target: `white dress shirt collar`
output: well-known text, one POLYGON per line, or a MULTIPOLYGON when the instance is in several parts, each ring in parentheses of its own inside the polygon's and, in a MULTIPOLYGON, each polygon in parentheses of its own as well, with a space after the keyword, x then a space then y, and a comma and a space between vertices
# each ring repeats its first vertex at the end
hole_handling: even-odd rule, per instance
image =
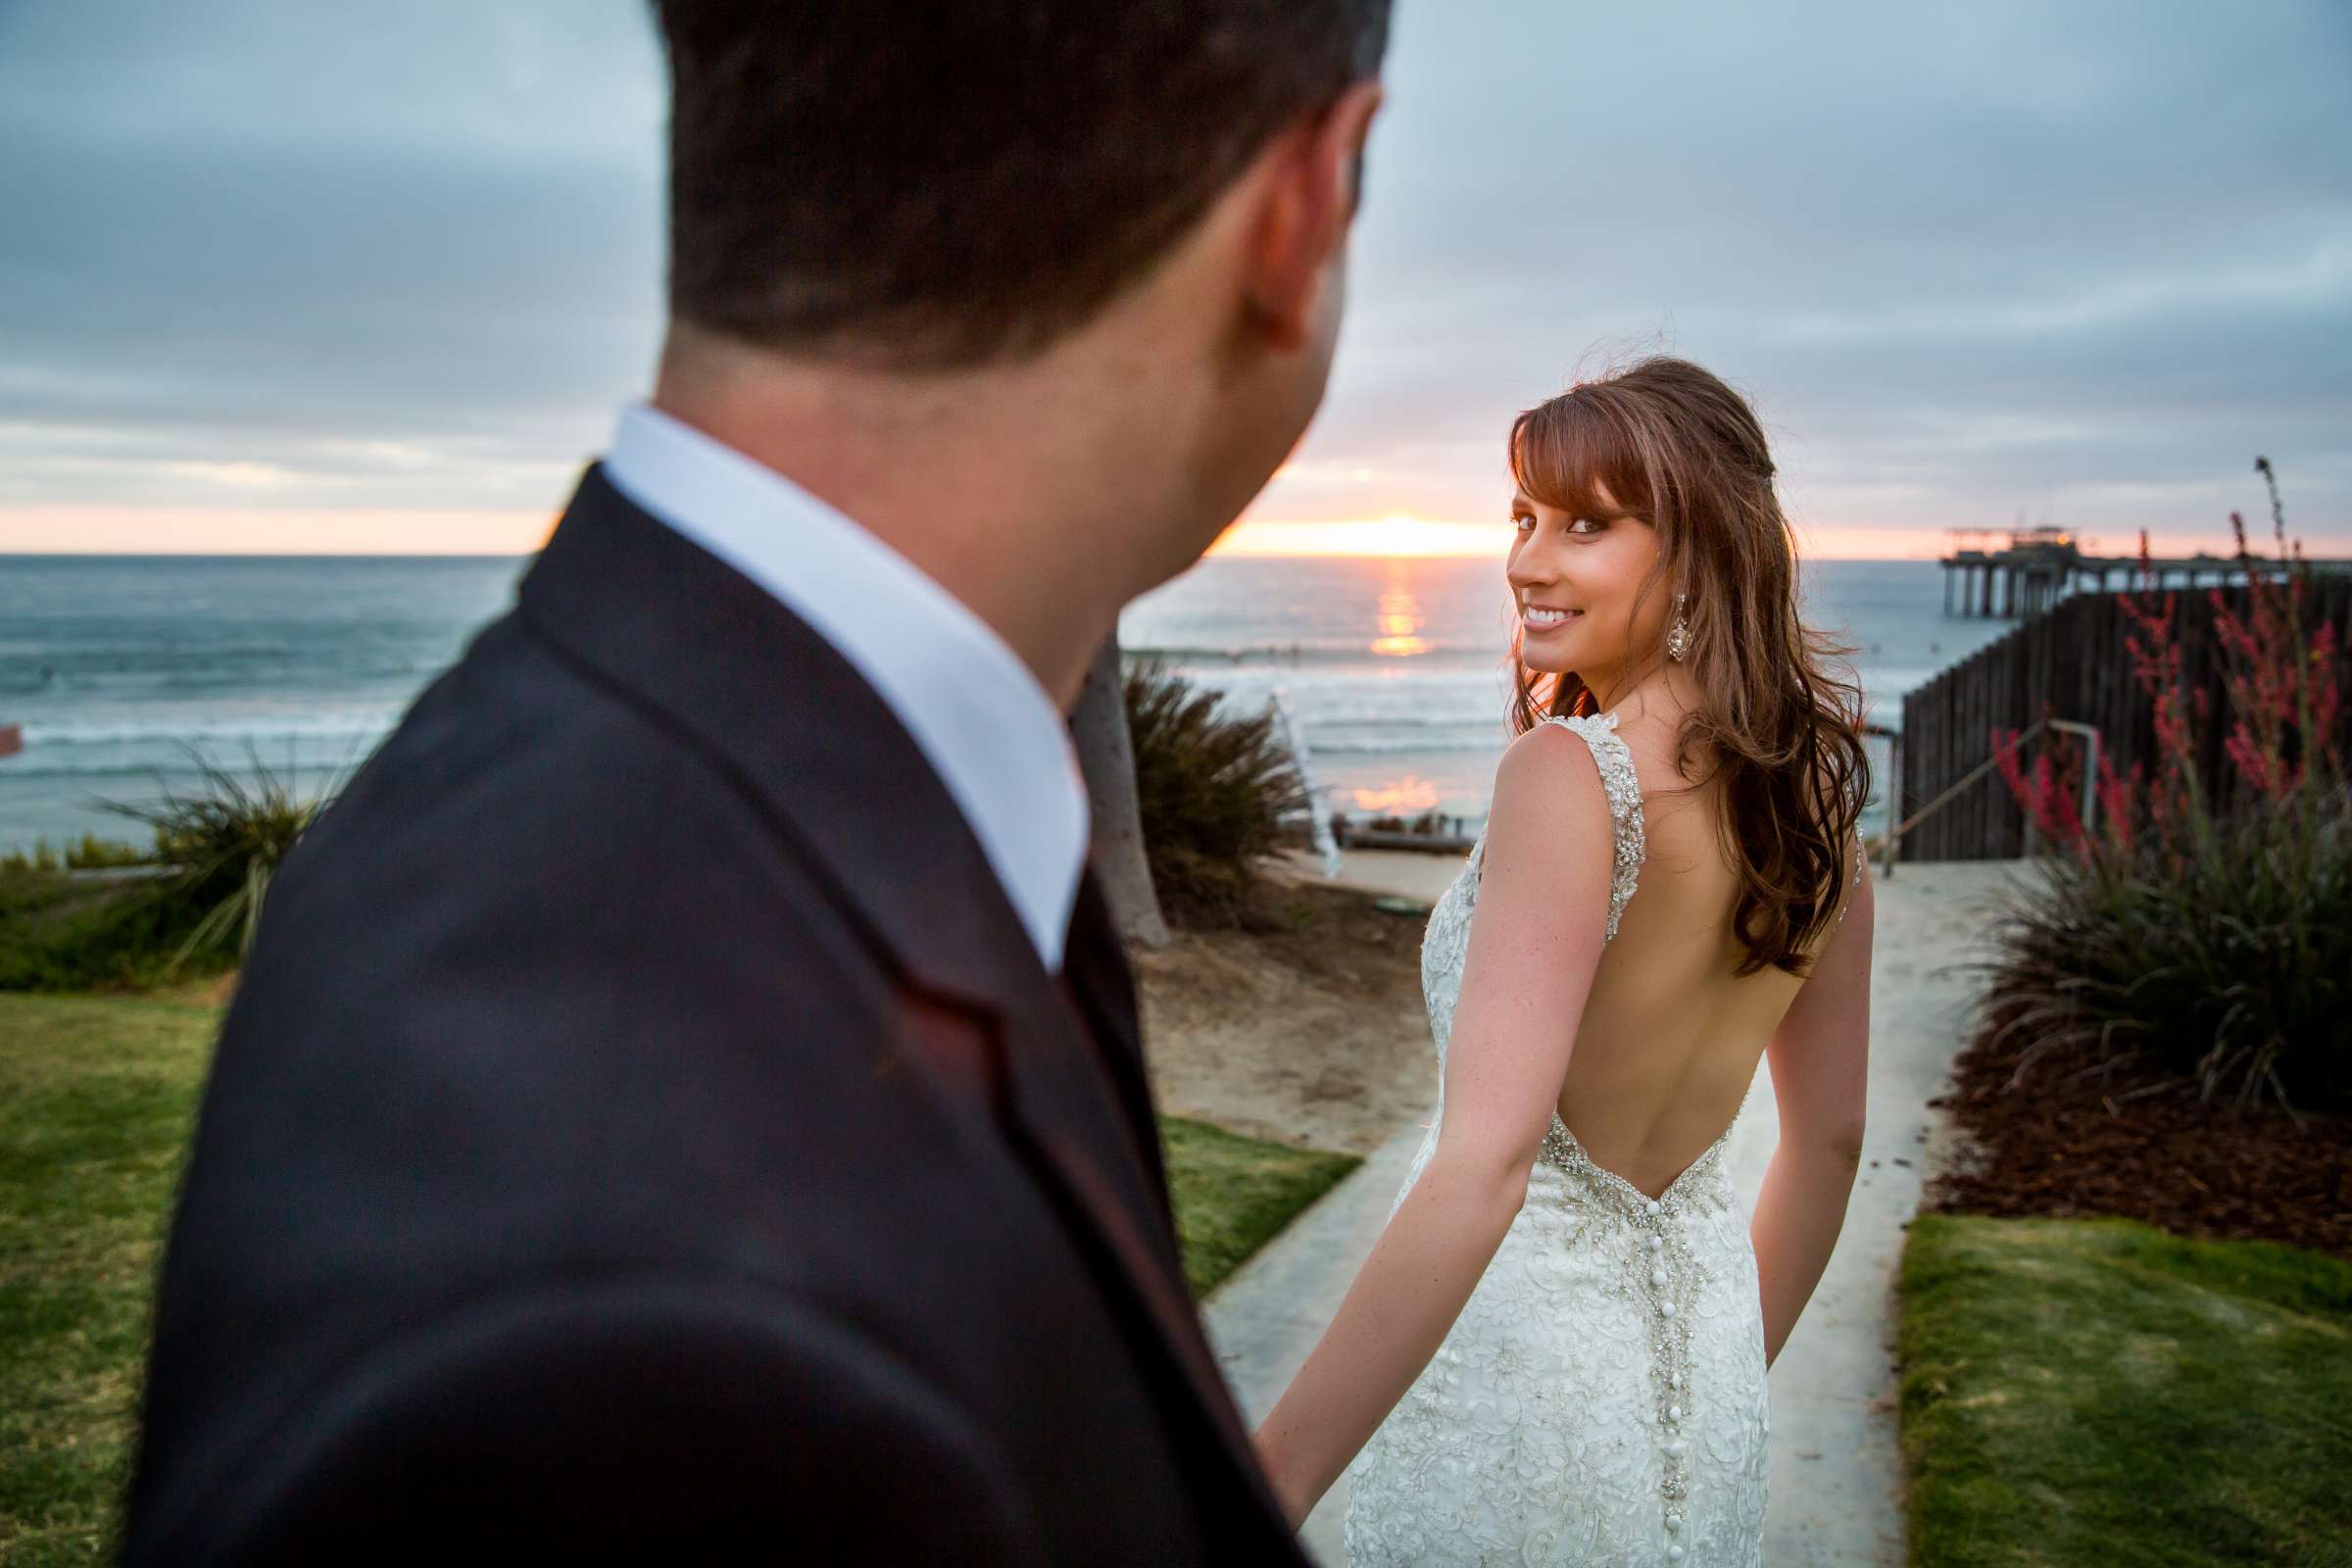
POLYGON ((1091 829, 1087 795, 1062 713, 1030 670, 996 632, 945 588, 854 520, 774 470, 647 405, 624 411, 603 466, 610 481, 639 507, 745 574, 811 625, 858 670, 907 730, 961 810, 1049 972, 1057 971, 1091 829))

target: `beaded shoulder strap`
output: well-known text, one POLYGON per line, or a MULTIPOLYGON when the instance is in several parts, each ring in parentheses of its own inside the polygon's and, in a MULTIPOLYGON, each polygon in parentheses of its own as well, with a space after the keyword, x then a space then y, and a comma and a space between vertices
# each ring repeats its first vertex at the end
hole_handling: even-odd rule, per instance
MULTIPOLYGON (((1582 736, 1594 755, 1612 813, 1616 850, 1610 904, 1603 940, 1615 938, 1624 907, 1635 892, 1645 856, 1645 829, 1638 776, 1628 745, 1616 733, 1618 714, 1612 712, 1595 715, 1552 715, 1542 722, 1558 724, 1582 736)), ((1854 836, 1851 886, 1860 884, 1868 861, 1859 830, 1854 836)), ((1474 879, 1482 864, 1486 831, 1482 826, 1468 858, 1474 879)), ((1850 897, 1843 902, 1836 923, 1841 925, 1853 903, 1850 897)))
MULTIPOLYGON (((1854 870, 1849 886, 1859 887, 1864 872, 1866 858, 1860 834, 1857 828, 1854 843, 1854 870)), ((1841 926, 1851 907, 1853 900, 1849 895, 1840 906, 1837 924, 1841 926)))
POLYGON ((1614 829, 1615 858, 1604 941, 1616 937, 1623 910, 1634 894, 1645 854, 1645 827, 1642 808, 1640 784, 1629 747, 1616 732, 1618 714, 1611 712, 1594 715, 1554 715, 1544 721, 1556 724, 1580 734, 1593 754, 1608 801, 1614 829))

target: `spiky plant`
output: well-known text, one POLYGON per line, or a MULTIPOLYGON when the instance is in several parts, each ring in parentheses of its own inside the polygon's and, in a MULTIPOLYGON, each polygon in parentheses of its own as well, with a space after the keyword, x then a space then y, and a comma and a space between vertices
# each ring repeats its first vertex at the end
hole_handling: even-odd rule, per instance
POLYGON ((1296 762, 1278 734, 1279 717, 1271 708, 1255 716, 1234 716, 1221 711, 1221 692, 1197 687, 1155 658, 1136 660, 1124 673, 1124 696, 1132 737, 1143 833, 1153 884, 1169 919, 1182 925, 1230 925, 1245 922, 1259 879, 1258 862, 1282 846, 1290 816, 1308 808, 1296 762))
POLYGON ((326 798, 305 798, 250 752, 251 782, 191 753, 202 786, 193 794, 181 794, 165 784, 159 804, 148 806, 109 805, 109 809, 148 825, 155 839, 153 895, 165 914, 166 927, 186 929, 166 967, 175 972, 199 957, 234 961, 248 952, 272 879, 281 862, 327 803, 326 798))
POLYGON ((2297 802, 2292 808, 2240 810, 2213 823, 2205 853, 2176 856, 2156 838, 2088 855, 2052 855, 2035 860, 2034 874, 1990 927, 1989 986, 1981 1005, 1993 1051, 2015 1050, 2014 1083, 2023 1085, 2036 1062, 2132 1092, 2185 1087, 2207 1100, 2328 1107, 2352 1104, 2352 799, 2339 791, 2297 802))

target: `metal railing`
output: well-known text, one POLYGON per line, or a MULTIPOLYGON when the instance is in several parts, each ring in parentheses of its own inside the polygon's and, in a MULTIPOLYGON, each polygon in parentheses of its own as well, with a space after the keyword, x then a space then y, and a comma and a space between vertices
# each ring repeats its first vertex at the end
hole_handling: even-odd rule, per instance
MULTIPOLYGON (((2046 730, 2076 734, 2085 741, 2083 789, 2081 798, 2084 833, 2095 831, 2098 797, 2096 786, 2100 737, 2096 726, 2074 720, 2043 717, 2018 733, 2015 744, 2021 746, 2046 730)), ((1882 841, 1880 856, 1882 877, 1891 877, 1900 839, 1998 766, 1998 755, 1984 760, 1900 822, 1891 825, 1882 841)), ((1890 742, 1889 775, 1895 781, 1892 788, 1900 792, 1901 733, 1883 725, 1866 724, 1865 733, 1887 737, 1890 742)), ((2030 813, 2026 823, 2027 855, 2036 854, 2038 833, 2030 813)))

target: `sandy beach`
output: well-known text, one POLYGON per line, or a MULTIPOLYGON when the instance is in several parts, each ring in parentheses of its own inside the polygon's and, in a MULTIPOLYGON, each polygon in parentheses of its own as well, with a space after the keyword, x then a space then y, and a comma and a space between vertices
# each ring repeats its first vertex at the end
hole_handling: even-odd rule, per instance
POLYGON ((1147 1051, 1160 1109, 1281 1143, 1362 1154, 1380 1147, 1399 1126, 1424 1118, 1434 1101, 1435 1063, 1419 983, 1419 948, 1426 915, 1380 910, 1367 889, 1297 881, 1271 900, 1295 921, 1272 931, 1180 932, 1167 948, 1134 953, 1147 1051))
POLYGON ((1271 902, 1298 922, 1273 931, 1180 932, 1166 949, 1134 953, 1151 1072, 1162 1110, 1295 1146, 1369 1155, 1406 1126, 1424 1124, 1435 1100, 1436 1063, 1420 984, 1419 956, 1428 907, 1460 872, 1461 854, 1350 849, 1336 875, 1327 877, 1319 856, 1290 851, 1268 868, 1285 890, 1271 902), (1384 897, 1414 902, 1418 907, 1382 909, 1373 901, 1384 897))

